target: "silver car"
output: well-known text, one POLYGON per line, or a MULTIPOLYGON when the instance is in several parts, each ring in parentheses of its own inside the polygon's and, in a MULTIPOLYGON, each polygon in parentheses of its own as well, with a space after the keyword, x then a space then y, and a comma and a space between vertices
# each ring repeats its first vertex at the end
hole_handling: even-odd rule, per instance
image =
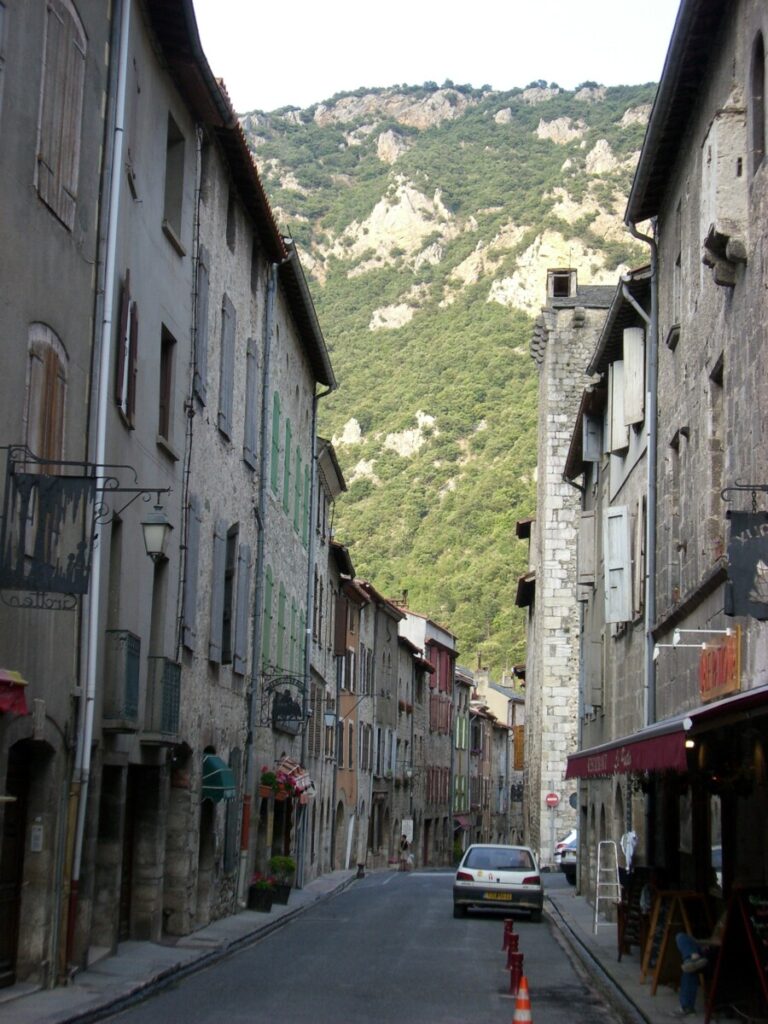
POLYGON ((543 889, 538 867, 533 853, 529 847, 492 844, 473 844, 466 850, 458 867, 453 887, 453 907, 454 917, 463 917, 469 907, 530 911, 531 921, 540 921, 543 907, 543 889))

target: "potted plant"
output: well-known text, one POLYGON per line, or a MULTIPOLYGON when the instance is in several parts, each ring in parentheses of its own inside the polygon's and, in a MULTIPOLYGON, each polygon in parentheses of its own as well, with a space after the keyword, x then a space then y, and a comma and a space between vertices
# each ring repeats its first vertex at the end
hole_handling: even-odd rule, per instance
POLYGON ((263 797, 267 797, 273 794, 278 789, 278 779, 276 773, 266 766, 262 766, 261 770, 260 779, 259 795, 263 797))
POLYGON ((260 872, 256 872, 253 876, 249 884, 248 895, 248 909, 264 912, 270 912, 273 904, 275 888, 275 882, 273 878, 269 876, 264 876, 260 872))
POLYGON ((275 855, 270 859, 269 866, 274 878, 273 902, 287 904, 296 867, 296 862, 292 857, 285 855, 275 855))

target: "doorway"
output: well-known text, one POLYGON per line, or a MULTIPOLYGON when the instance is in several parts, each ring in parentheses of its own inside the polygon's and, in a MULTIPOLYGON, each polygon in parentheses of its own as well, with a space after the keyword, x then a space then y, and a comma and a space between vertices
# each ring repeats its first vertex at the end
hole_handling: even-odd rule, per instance
POLYGON ((28 760, 23 757, 23 744, 16 744, 10 749, 5 789, 6 796, 16 798, 3 804, 2 845, 0 849, 0 987, 7 987, 15 983, 24 860, 27 808, 29 789, 28 760))

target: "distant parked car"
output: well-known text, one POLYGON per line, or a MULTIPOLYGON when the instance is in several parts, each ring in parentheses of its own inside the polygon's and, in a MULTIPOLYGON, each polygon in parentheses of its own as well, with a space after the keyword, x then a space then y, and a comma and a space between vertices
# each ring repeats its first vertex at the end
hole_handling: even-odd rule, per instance
POLYGON ((469 907, 529 911, 533 922, 541 921, 543 902, 543 889, 538 867, 533 853, 529 847, 485 844, 472 844, 465 852, 459 864, 453 887, 453 917, 464 917, 469 907))
POLYGON ((576 838, 560 851, 560 871, 565 875, 566 879, 570 884, 574 885, 576 881, 576 874, 578 859, 578 843, 576 838))
POLYGON ((556 866, 560 867, 561 858, 563 851, 578 841, 578 830, 573 828, 560 840, 556 843, 554 853, 554 861, 556 866))

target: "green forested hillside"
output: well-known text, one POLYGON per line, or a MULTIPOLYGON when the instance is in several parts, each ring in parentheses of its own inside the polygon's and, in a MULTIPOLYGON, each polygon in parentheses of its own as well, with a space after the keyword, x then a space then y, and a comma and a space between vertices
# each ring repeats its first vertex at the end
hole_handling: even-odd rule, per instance
POLYGON ((407 589, 410 607, 430 615, 458 634, 461 662, 473 666, 478 658, 495 672, 524 658, 522 618, 514 604, 517 576, 525 571, 526 549, 515 537, 515 521, 535 512, 537 376, 528 348, 533 316, 543 303, 547 267, 576 266, 580 283, 614 283, 620 270, 645 258, 619 225, 654 86, 601 89, 591 82, 571 93, 541 82, 506 94, 451 84, 364 90, 338 96, 310 109, 246 114, 242 119, 280 225, 299 243, 340 389, 321 403, 321 434, 332 437, 350 489, 337 504, 336 537, 349 545, 357 573, 392 597, 407 589))

